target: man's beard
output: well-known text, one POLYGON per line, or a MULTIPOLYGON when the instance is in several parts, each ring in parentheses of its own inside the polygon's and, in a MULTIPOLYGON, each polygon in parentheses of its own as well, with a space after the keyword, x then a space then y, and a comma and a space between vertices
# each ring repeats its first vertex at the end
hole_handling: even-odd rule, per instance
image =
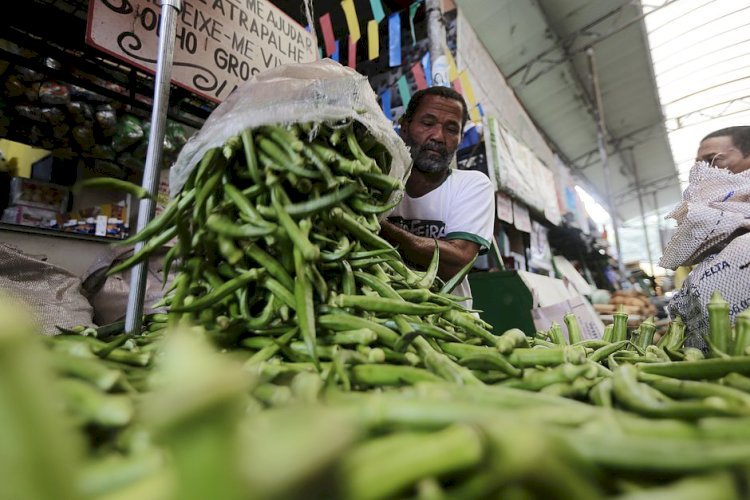
POLYGON ((410 146, 410 150, 413 161, 413 166, 418 170, 424 173, 434 173, 443 171, 449 168, 453 153, 448 151, 444 145, 434 142, 429 141, 422 145, 418 145, 410 140, 406 144, 410 146))

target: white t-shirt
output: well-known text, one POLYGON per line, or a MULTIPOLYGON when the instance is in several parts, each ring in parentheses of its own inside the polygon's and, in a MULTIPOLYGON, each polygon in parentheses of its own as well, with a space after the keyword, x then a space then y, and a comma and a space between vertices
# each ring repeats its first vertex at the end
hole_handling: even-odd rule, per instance
MULTIPOLYGON (((405 193, 401 202, 388 216, 389 221, 417 236, 447 240, 460 239, 471 241, 478 244, 482 255, 489 249, 493 235, 495 214, 494 205, 494 187, 486 175, 478 171, 452 169, 450 174, 439 187, 420 197, 414 199, 405 193)), ((464 279, 454 290, 454 294, 470 298, 463 304, 468 308, 472 308, 471 292, 468 279, 464 279)))

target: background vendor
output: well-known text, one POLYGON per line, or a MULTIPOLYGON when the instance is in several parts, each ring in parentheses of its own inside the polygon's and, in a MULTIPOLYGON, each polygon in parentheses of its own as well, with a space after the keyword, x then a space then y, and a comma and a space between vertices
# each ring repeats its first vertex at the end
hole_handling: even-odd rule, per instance
MULTIPOLYGON (((383 223, 381 235, 397 246, 406 261, 421 269, 430 264, 437 240, 440 259, 438 276, 447 281, 459 271, 477 255, 488 251, 493 234, 494 220, 494 188, 488 177, 479 171, 465 171, 451 168, 468 116, 467 106, 462 96, 451 88, 438 86, 421 90, 413 95, 405 112, 400 121, 400 133, 411 153, 413 164, 406 186, 404 198, 383 223)), ((467 278, 452 293, 467 297, 472 296, 467 278)), ((471 309, 472 302, 469 298, 463 305, 471 309)))

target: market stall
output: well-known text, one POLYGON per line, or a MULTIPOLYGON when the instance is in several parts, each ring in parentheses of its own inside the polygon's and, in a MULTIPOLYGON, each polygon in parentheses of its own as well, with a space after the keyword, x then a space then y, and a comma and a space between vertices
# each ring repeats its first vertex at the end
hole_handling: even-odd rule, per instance
MULTIPOLYGON (((496 187, 496 238, 484 263, 471 262, 449 280, 438 277, 439 247, 426 267, 412 267, 380 233, 382 220, 402 197, 412 158, 393 125, 413 89, 425 85, 424 54, 425 13, 422 3, 367 2, 376 25, 368 42, 378 42, 377 23, 387 22, 390 42, 414 40, 410 50, 393 49, 382 58, 370 51, 360 64, 350 43, 345 64, 338 38, 358 30, 364 2, 319 3, 320 57, 296 61, 278 59, 261 70, 210 82, 196 53, 192 65, 177 56, 180 73, 172 87, 145 72, 130 72, 134 84, 114 115, 124 123, 85 151, 60 132, 54 149, 71 149, 81 170, 97 164, 93 147, 121 148, 108 162, 118 168, 144 144, 137 135, 138 83, 150 85, 155 109, 164 100, 166 119, 194 124, 171 156, 161 160, 161 138, 152 135, 136 175, 113 175, 108 171, 69 180, 68 191, 50 188, 41 200, 63 204, 66 195, 77 199, 81 187, 103 187, 139 210, 137 230, 117 235, 70 235, 51 227, 2 227, 1 232, 99 243, 132 250, 99 263, 89 277, 114 277, 148 268, 158 284, 145 311, 143 294, 128 293, 129 312, 136 301, 136 322, 124 317, 98 323, 65 307, 39 321, 40 304, 0 289, 0 442, 11 444, 0 458, 8 498, 272 499, 277 498, 498 498, 581 499, 682 497, 686 492, 708 498, 742 499, 748 487, 750 391, 750 318, 747 311, 730 320, 730 306, 717 294, 711 300, 708 350, 684 347, 685 325, 677 318, 660 330, 647 311, 626 310, 625 293, 605 325, 588 299, 598 288, 582 266, 556 253, 552 233, 570 230, 555 171, 467 96, 473 116, 455 167, 483 171, 496 187), (158 164, 146 169, 149 159, 168 163, 161 206, 153 219, 158 164), (475 292, 474 310, 466 308, 454 288, 467 275, 475 292), (411 28, 396 31, 403 18, 411 28)), ((241 9, 186 5, 177 28, 179 49, 191 53, 191 36, 203 35, 214 55, 225 49, 219 32, 234 22, 235 35, 263 20, 305 49, 286 56, 304 59, 311 35, 278 6, 259 0, 241 9)), ((96 1, 107 12, 106 25, 133 13, 154 42, 150 2, 126 2, 121 9, 96 1)), ((4 82, 14 84, 41 55, 14 45, 4 82)), ((68 291, 78 291, 77 275, 51 265, 42 272, 68 291)), ((27 207, 34 188, 13 188, 14 208, 27 207)), ((469 94, 472 81, 456 67, 452 85, 469 94)), ((11 119, 8 137, 26 137, 25 121, 11 119)), ((40 102, 43 77, 21 84, 40 102)), ((109 77, 127 71, 115 61, 134 54, 112 55, 109 77)), ((47 103, 51 108, 68 114, 69 102, 47 103)), ((114 40, 145 34, 115 31, 114 40)), ((22 106, 19 95, 4 98, 17 109, 22 106)), ((74 83, 60 83, 58 94, 72 90, 74 83)), ((248 44, 231 43, 232 51, 247 51, 248 44)))

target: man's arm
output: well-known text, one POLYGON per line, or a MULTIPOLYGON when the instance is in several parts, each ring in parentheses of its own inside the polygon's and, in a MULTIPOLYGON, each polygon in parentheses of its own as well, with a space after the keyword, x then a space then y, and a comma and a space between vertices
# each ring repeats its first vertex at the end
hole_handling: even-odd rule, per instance
POLYGON ((438 276, 445 281, 449 280, 477 255, 480 249, 479 244, 466 240, 459 239, 449 240, 438 240, 431 238, 417 236, 385 220, 381 222, 380 235, 398 248, 403 257, 412 263, 426 268, 432 260, 436 240, 438 242, 439 252, 439 259, 438 276))

